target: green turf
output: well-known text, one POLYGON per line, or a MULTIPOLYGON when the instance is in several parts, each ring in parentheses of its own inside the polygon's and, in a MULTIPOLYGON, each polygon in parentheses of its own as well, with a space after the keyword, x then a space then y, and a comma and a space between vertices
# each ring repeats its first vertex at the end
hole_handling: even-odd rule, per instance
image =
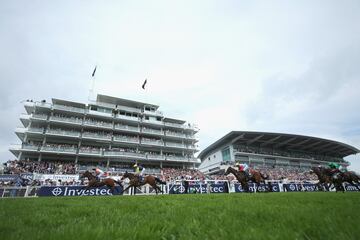
POLYGON ((105 240, 120 239, 360 239, 360 193, 321 193, 279 193, 257 194, 180 195, 95 197, 30 198, 4 199, 0 200, 0 239, 101 239, 105 240))

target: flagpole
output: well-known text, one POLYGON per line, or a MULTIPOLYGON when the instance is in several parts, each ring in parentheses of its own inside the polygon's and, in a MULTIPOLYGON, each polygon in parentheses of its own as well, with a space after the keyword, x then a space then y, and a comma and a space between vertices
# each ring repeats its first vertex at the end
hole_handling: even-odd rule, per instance
POLYGON ((89 92, 88 101, 91 101, 92 96, 93 98, 94 92, 94 87, 96 78, 95 75, 97 69, 97 65, 96 65, 93 71, 91 78, 91 82, 89 92))

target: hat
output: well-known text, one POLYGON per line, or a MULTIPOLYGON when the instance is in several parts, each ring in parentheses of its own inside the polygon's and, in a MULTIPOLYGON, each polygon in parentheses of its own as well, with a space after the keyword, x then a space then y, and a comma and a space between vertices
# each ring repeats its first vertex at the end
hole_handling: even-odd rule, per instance
POLYGON ((238 162, 234 165, 239 166, 241 164, 238 162))
POLYGON ((133 167, 137 167, 138 165, 135 163, 133 166, 133 167))

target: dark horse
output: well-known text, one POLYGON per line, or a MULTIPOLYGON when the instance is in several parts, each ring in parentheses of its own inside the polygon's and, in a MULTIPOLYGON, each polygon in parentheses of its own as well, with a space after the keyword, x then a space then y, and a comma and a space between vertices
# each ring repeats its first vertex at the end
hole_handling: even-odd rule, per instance
MULTIPOLYGON (((265 181, 268 177, 266 177, 259 172, 254 170, 251 177, 247 177, 245 173, 243 172, 238 171, 231 167, 230 167, 226 170, 225 175, 227 175, 231 173, 233 174, 241 185, 245 192, 249 192, 249 188, 248 181, 251 181, 255 183, 256 185, 256 189, 258 189, 259 185, 262 183, 266 184, 265 181)), ((272 187, 270 182, 268 182, 267 187, 268 191, 272 192, 272 187)))
POLYGON ((347 172, 341 172, 338 177, 341 182, 346 182, 353 186, 354 186, 360 191, 359 185, 360 183, 360 178, 355 172, 349 171, 347 172))
POLYGON ((99 187, 106 186, 111 189, 112 194, 114 194, 115 188, 115 183, 116 183, 122 187, 122 185, 120 181, 117 181, 111 178, 106 178, 100 181, 98 181, 94 175, 88 171, 86 171, 86 172, 82 174, 81 178, 88 178, 89 181, 87 186, 86 189, 87 190, 93 187, 99 187))
POLYGON ((313 173, 317 175, 319 182, 318 181, 317 186, 319 190, 319 191, 323 190, 323 186, 328 192, 330 186, 333 182, 331 178, 331 175, 327 172, 329 171, 325 171, 325 169, 321 167, 312 167, 310 171, 310 173, 313 173))
POLYGON ((133 187, 134 191, 134 196, 136 193, 135 188, 147 184, 149 184, 155 191, 157 195, 159 190, 162 194, 163 192, 161 189, 156 183, 163 184, 167 184, 158 178, 150 175, 144 177, 142 182, 141 180, 140 182, 139 176, 136 175, 132 173, 125 172, 125 173, 121 179, 122 180, 126 179, 127 178, 130 180, 129 185, 129 186, 124 189, 123 192, 124 192, 130 188, 133 187))
POLYGON ((336 191, 340 191, 344 192, 345 190, 343 185, 344 181, 355 187, 360 191, 360 189, 357 184, 360 184, 360 177, 358 176, 353 172, 343 172, 339 171, 339 170, 335 171, 332 169, 317 167, 313 167, 310 172, 314 172, 318 177, 319 181, 318 186, 319 188, 323 183, 328 191, 329 189, 328 185, 327 184, 331 185, 333 183, 335 187, 336 191))

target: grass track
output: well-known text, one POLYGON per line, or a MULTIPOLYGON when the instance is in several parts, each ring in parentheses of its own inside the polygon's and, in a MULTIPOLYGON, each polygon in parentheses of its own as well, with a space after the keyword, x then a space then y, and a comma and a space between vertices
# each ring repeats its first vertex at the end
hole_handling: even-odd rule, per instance
POLYGON ((257 194, 224 194, 143 196, 91 197, 56 197, 28 199, 22 198, 0 200, 0 239, 100 239, 104 240, 123 239, 360 239, 360 193, 319 193, 279 193, 257 194))

